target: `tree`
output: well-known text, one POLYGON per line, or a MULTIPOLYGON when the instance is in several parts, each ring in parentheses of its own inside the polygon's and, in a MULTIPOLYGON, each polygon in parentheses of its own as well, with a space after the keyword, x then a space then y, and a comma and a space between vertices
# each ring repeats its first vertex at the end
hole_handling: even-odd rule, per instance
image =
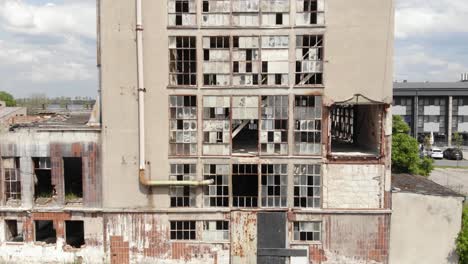
POLYGON ((456 243, 456 249, 457 253, 459 256, 459 262, 460 264, 464 264, 468 263, 468 208, 466 205, 463 210, 462 221, 462 226, 457 238, 456 243))
POLYGON ((452 142, 456 149, 460 150, 462 146, 463 142, 463 136, 457 132, 455 132, 452 139, 452 142))
POLYGON ((0 91, 0 101, 4 101, 6 102, 6 106, 11 107, 12 107, 16 106, 16 102, 13 96, 10 94, 6 92, 2 91, 0 91))
POLYGON ((408 134, 410 130, 409 126, 406 124, 400 116, 393 116, 393 126, 392 130, 393 134, 392 143, 392 171, 396 173, 402 173, 419 174, 427 177, 433 169, 433 163, 432 159, 426 158, 421 159, 419 155, 419 149, 417 140, 412 137, 408 134))

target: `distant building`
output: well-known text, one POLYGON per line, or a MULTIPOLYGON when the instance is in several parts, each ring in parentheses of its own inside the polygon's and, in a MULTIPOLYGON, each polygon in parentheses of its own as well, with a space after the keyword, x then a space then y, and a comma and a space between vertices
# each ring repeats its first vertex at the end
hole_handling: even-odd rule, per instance
POLYGON ((6 106, 6 102, 2 101, 0 101, 0 127, 4 127, 9 125, 13 123, 15 118, 17 117, 26 116, 28 110, 24 107, 8 107, 6 106))
POLYGON ((453 133, 458 132, 464 136, 464 144, 468 145, 468 82, 464 76, 461 82, 398 82, 394 83, 393 96, 393 115, 400 115, 410 126, 412 135, 417 138, 419 142, 423 142, 424 137, 432 132, 436 145, 451 145, 452 141, 453 133))
POLYGON ((424 177, 404 174, 392 175, 392 213, 390 239, 390 263, 401 264, 412 264, 416 263, 433 264, 458 264, 458 257, 455 251, 455 240, 461 228, 462 211, 464 196, 459 194, 424 177))

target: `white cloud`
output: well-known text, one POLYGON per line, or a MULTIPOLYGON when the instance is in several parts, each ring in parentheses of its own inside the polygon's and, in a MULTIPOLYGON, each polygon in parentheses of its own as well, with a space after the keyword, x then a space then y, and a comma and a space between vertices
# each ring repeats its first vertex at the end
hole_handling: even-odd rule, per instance
POLYGON ((397 3, 395 19, 395 34, 397 38, 405 38, 417 35, 429 35, 435 33, 451 32, 455 33, 462 32, 468 32, 468 0, 398 0, 397 3))
POLYGON ((40 5, 33 5, 21 0, 0 0, 0 13, 1 25, 6 31, 30 34, 55 35, 61 35, 65 34, 76 35, 89 38, 95 38, 96 32, 96 25, 95 27, 96 15, 95 4, 91 1, 67 1, 62 4, 55 4, 51 3, 40 5))

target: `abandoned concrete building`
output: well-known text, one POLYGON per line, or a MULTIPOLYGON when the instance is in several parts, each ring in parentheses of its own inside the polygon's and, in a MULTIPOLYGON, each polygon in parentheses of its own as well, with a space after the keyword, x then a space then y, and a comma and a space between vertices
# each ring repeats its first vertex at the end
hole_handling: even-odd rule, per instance
POLYGON ((394 7, 392 0, 375 1, 317 0, 176 0, 148 1, 100 0, 98 4, 98 64, 100 68, 102 129, 86 127, 54 130, 36 128, 37 133, 26 132, 8 133, 1 142, 3 186, 10 184, 8 196, 4 194, 2 210, 4 233, 0 255, 4 258, 33 262, 39 254, 42 261, 81 261, 85 263, 230 263, 234 264, 273 263, 347 263, 389 263, 389 248, 391 205, 391 174, 390 170, 393 30, 394 7))

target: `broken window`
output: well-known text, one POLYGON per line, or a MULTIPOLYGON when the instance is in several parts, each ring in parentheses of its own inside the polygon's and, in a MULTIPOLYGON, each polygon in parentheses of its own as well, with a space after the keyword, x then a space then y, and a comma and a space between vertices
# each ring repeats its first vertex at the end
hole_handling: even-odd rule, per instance
POLYGON ((51 168, 51 161, 49 157, 43 157, 41 158, 33 158, 34 168, 35 184, 34 197, 37 202, 37 199, 46 199, 51 198, 54 194, 54 186, 52 185, 51 168))
POLYGON ((170 239, 173 240, 195 240, 196 238, 196 221, 170 221, 170 239))
POLYGON ((203 224, 203 240, 208 241, 225 241, 229 240, 229 221, 219 220, 215 221, 204 221, 203 224))
POLYGON ((71 246, 75 248, 79 248, 83 245, 85 244, 84 235, 84 222, 82 221, 65 221, 66 242, 66 244, 71 246))
POLYGON ((294 119, 294 148, 295 154, 302 155, 315 155, 321 153, 321 129, 322 107, 322 100, 321 96, 306 96, 299 95, 295 96, 294 119))
POLYGON ((296 25, 304 26, 305 25, 324 25, 324 0, 296 0, 296 25))
POLYGON ((258 96, 234 96, 232 99, 232 142, 233 140, 232 148, 232 152, 236 154, 241 154, 254 155, 258 154, 258 109, 259 107, 258 96))
POLYGON ((274 154, 283 155, 287 155, 288 153, 288 96, 262 96, 261 119, 260 140, 261 154, 268 155, 274 154))
POLYGON ((21 191, 20 168, 20 160, 17 156, 16 158, 2 158, 4 175, 5 187, 5 197, 6 201, 13 200, 21 200, 21 191))
POLYGON ((35 222, 34 220, 35 226, 35 241, 46 242, 44 243, 51 244, 55 244, 57 239, 56 235, 56 231, 54 227, 53 222, 52 220, 36 220, 35 222))
POLYGON ((203 84, 210 86, 227 86, 231 84, 230 75, 231 71, 230 64, 230 36, 214 36, 212 37, 203 37, 203 51, 204 55, 203 64, 203 84))
POLYGON ((320 241, 321 239, 321 222, 315 221, 313 222, 294 222, 293 224, 293 228, 294 240, 299 241, 320 241))
POLYGON ((258 207, 258 164, 233 164, 232 179, 232 185, 233 207, 258 207))
POLYGON ((231 4, 231 0, 202 0, 202 26, 226 26, 230 25, 231 4))
POLYGON ((83 165, 81 157, 75 157, 71 158, 63 158, 64 166, 65 195, 65 200, 69 202, 75 201, 83 197, 83 180, 82 169, 83 165))
POLYGON ((288 173, 286 164, 261 164, 261 199, 263 207, 287 207, 287 178, 288 173))
POLYGON ((377 104, 371 105, 359 104, 341 104, 332 106, 330 119, 331 123, 331 151, 333 155, 344 156, 378 156, 380 152, 381 135, 382 124, 383 106, 377 104))
POLYGON ((261 84, 270 86, 277 85, 289 85, 289 36, 263 36, 261 39, 261 84))
POLYGON ((204 187, 204 205, 208 207, 225 207, 229 206, 229 181, 230 167, 229 165, 211 164, 205 164, 203 172, 204 180, 212 180, 215 182, 212 184, 204 187))
POLYGON ((296 37, 296 73, 295 77, 296 81, 296 85, 315 85, 323 83, 323 41, 323 35, 300 35, 296 37))
POLYGON ((197 71, 196 62, 196 37, 182 36, 170 36, 169 39, 170 65, 169 64, 170 78, 170 85, 196 85, 196 75, 197 71))
POLYGON ((230 149, 231 135, 230 132, 230 111, 231 101, 230 97, 222 96, 203 96, 203 155, 230 155, 230 149))
POLYGON ((321 182, 320 165, 312 165, 298 164, 294 166, 294 207, 311 208, 321 208, 321 182))
POLYGON ((5 220, 5 241, 12 242, 22 242, 24 241, 23 232, 23 225, 22 221, 14 220, 5 220))
POLYGON ((171 26, 194 26, 197 24, 196 19, 196 5, 195 0, 168 0, 168 20, 169 18, 168 25, 171 26))
POLYGON ((232 21, 234 26, 259 26, 259 0, 231 0, 232 4, 232 21))
POLYGON ((196 96, 170 96, 170 155, 197 155, 197 100, 196 96))
MULTIPOLYGON (((185 186, 170 186, 170 201, 171 207, 188 207, 195 206, 196 191, 195 187, 185 186)), ((169 180, 174 181, 194 181, 196 177, 196 164, 170 164, 170 173, 169 180)))
POLYGON ((250 86, 259 84, 259 75, 260 71, 259 66, 260 61, 259 52, 260 43, 259 42, 259 37, 245 36, 246 37, 238 36, 233 37, 232 63, 233 81, 233 85, 240 86, 250 86))
POLYGON ((289 0, 261 0, 261 14, 262 26, 270 26, 285 25, 289 25, 289 0))

